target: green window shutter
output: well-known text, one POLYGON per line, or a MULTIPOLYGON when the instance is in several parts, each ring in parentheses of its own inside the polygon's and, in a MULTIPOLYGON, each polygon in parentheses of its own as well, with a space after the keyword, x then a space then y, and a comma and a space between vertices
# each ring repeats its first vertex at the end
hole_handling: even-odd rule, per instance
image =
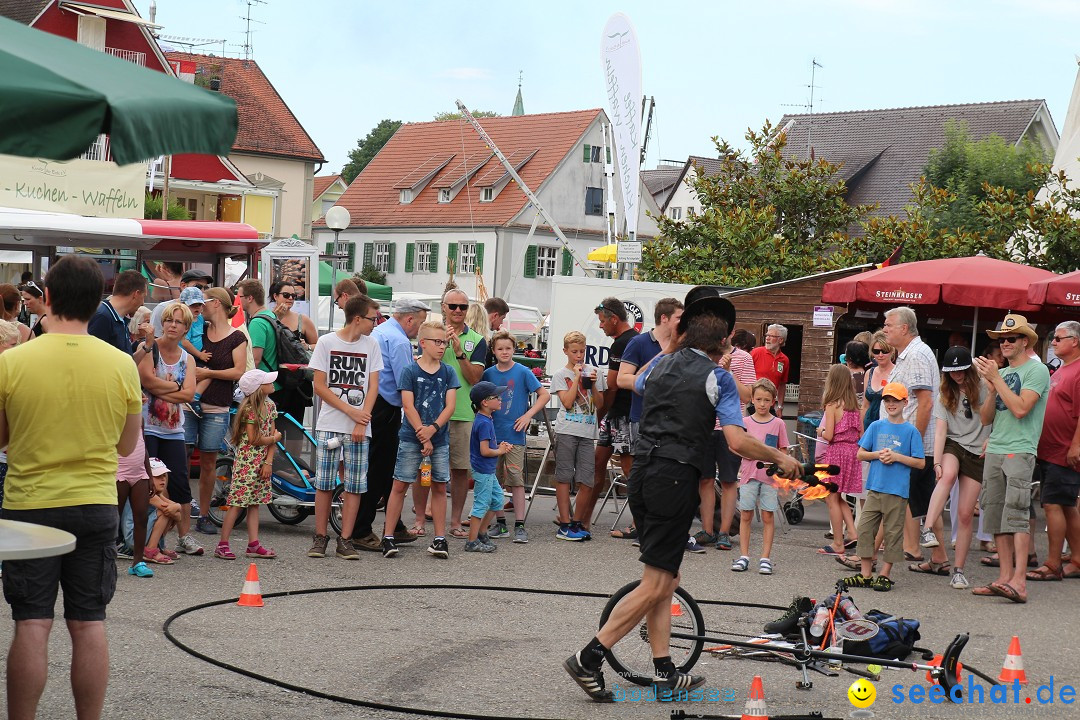
POLYGON ((564 248, 561 252, 562 256, 561 269, 560 274, 563 276, 572 276, 573 272, 573 258, 570 252, 564 248))
POLYGON ((457 271, 456 264, 458 243, 448 243, 446 271, 448 273, 456 273, 457 271))
POLYGON ((414 263, 415 243, 406 243, 405 250, 405 264, 404 271, 408 273, 414 271, 414 263))
POLYGON ((396 247, 396 242, 394 242, 389 244, 388 251, 389 251, 388 264, 388 273, 395 273, 396 247))
MULTIPOLYGON (((373 264, 373 259, 374 243, 365 243, 363 250, 361 271, 365 267, 367 267, 373 264)), ((350 267, 350 271, 356 268, 350 267)), ((355 260, 355 249, 353 253, 355 260)))
POLYGON ((475 248, 475 259, 476 271, 482 274, 483 273, 484 249, 484 244, 480 243, 476 243, 475 248))
POLYGON ((591 162, 591 147, 589 144, 585 144, 584 147, 583 161, 587 163, 591 162))
POLYGON ((347 258, 345 258, 345 269, 351 272, 355 271, 357 246, 357 242, 349 242, 347 245, 347 258))
POLYGON ((536 278, 537 245, 530 245, 527 249, 525 255, 523 273, 523 277, 528 278, 536 278))
POLYGON ((429 267, 427 268, 427 272, 438 273, 439 253, 439 243, 430 243, 429 267))
MULTIPOLYGON (((334 255, 334 242, 332 241, 325 244, 325 255, 334 255)), ((330 262, 333 264, 333 261, 330 262)))

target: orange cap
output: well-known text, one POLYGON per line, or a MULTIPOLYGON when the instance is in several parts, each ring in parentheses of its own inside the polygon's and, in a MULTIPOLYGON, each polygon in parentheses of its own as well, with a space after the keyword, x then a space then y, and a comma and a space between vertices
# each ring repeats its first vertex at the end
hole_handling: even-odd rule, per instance
POLYGON ((909 396, 906 386, 901 383, 895 382, 891 382, 886 384, 882 390, 882 397, 885 398, 889 397, 901 400, 907 400, 909 396))

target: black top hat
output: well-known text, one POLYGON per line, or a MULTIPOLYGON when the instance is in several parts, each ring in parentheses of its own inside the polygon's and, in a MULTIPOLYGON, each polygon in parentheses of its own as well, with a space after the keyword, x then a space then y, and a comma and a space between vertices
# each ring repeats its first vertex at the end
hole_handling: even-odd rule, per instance
POLYGON ((687 294, 684 301, 684 311, 680 321, 678 331, 684 333, 688 325, 689 320, 700 315, 709 314, 725 319, 729 333, 733 331, 736 318, 736 311, 734 305, 727 299, 721 296, 721 289, 711 286, 698 286, 691 289, 687 294))

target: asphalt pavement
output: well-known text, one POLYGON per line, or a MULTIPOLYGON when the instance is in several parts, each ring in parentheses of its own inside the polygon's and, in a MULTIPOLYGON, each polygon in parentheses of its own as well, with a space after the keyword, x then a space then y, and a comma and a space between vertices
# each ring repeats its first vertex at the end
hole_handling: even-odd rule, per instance
MULTIPOLYGON (((560 667, 563 660, 593 636, 604 602, 603 598, 461 589, 387 589, 340 591, 268 598, 264 608, 242 608, 230 603, 190 613, 173 623, 174 635, 197 651, 270 678, 348 698, 426 710, 412 715, 355 706, 290 691, 219 668, 178 649, 163 636, 163 621, 181 608, 240 595, 249 560, 226 561, 207 556, 182 558, 173 566, 154 566, 154 579, 139 579, 122 572, 108 620, 111 672, 104 717, 174 719, 209 717, 297 719, 430 717, 430 711, 450 711, 483 717, 665 719, 676 709, 696 714, 740 715, 754 674, 762 675, 769 715, 820 712, 826 717, 849 717, 854 710, 846 695, 855 675, 813 676, 813 690, 796 690, 797 670, 776 664, 704 655, 694 670, 707 675, 706 691, 715 699, 673 704, 637 699, 639 691, 608 671, 608 685, 619 684, 626 701, 608 705, 592 704, 560 667)), ((1030 584, 1027 606, 950 589, 947 578, 916 574, 898 567, 892 592, 851 591, 861 610, 876 608, 921 620, 922 645, 940 652, 957 632, 972 635, 961 660, 997 677, 1013 634, 1020 636, 1028 687, 994 704, 987 686, 984 704, 912 703, 912 685, 927 685, 923 673, 885 669, 872 710, 878 717, 979 718, 1075 717, 1065 686, 1080 686, 1075 610, 1080 580, 1030 584), (1034 692, 1053 680, 1054 704, 1039 704, 1034 692)), ((262 512, 262 543, 274 548, 279 558, 257 562, 263 593, 368 585, 465 584, 470 586, 610 593, 641 575, 631 542, 606 537, 615 513, 606 510, 590 543, 570 543, 554 538, 554 499, 539 496, 529 517, 530 542, 524 545, 498 539, 498 551, 489 555, 464 553, 462 540, 450 540, 451 559, 439 561, 424 551, 429 537, 403 547, 396 559, 364 551, 359 561, 306 558, 314 519, 286 527, 262 512)), ((777 534, 772 577, 755 572, 761 531, 754 527, 750 572, 731 573, 732 552, 713 550, 683 560, 683 586, 698 598, 785 606, 794 595, 825 596, 847 571, 832 559, 818 554, 827 517, 823 504, 811 503, 802 523, 777 534)), ((50 648, 50 679, 41 704, 40 718, 75 717, 68 682, 70 646, 62 623, 55 625, 50 648)), ((710 632, 754 635, 778 611, 704 604, 705 625, 710 632)), ((994 580, 997 571, 979 566, 975 551, 967 575, 974 585, 994 580)), ((11 621, 0 623, 0 644, 10 643, 11 621)), ((245 546, 245 533, 233 537, 233 551, 245 546)), ((201 535, 209 552, 217 538, 201 535)), ((1037 547, 1045 555, 1045 536, 1040 534, 1037 547)))

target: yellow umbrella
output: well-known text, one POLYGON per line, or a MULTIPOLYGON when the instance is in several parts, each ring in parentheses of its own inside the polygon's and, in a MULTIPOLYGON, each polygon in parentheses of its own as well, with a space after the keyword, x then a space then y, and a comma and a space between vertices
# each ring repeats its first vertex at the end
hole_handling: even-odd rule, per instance
POLYGON ((588 253, 588 261, 608 263, 613 263, 617 261, 617 244, 610 244, 598 248, 588 253))

